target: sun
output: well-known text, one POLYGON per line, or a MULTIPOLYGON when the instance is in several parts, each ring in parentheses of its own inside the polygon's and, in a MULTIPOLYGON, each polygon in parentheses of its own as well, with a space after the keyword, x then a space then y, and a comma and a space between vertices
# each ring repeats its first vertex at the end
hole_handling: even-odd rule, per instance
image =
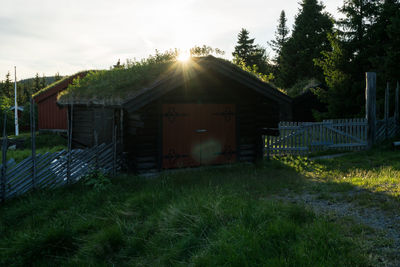
POLYGON ((185 62, 189 60, 191 57, 189 52, 185 51, 180 51, 178 55, 177 60, 181 62, 185 62))

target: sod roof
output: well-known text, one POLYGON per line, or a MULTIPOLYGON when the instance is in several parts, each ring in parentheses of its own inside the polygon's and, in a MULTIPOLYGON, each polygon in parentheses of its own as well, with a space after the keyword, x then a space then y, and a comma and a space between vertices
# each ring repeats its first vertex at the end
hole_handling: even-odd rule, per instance
POLYGON ((70 83, 77 77, 83 77, 89 71, 82 71, 72 75, 66 76, 59 80, 54 82, 38 91, 32 95, 36 102, 40 102, 43 99, 58 92, 67 88, 70 83))
POLYGON ((128 97, 152 83, 160 79, 166 75, 175 62, 165 62, 163 63, 159 63, 143 64, 139 63, 127 68, 115 68, 115 69, 90 72, 83 78, 74 80, 73 83, 68 86, 67 90, 63 91, 59 96, 58 103, 63 104, 85 104, 114 105, 119 105, 128 97))
POLYGON ((90 72, 83 78, 74 80, 67 89, 60 93, 58 103, 62 105, 91 105, 122 106, 135 99, 144 103, 141 99, 149 94, 153 94, 157 91, 166 91, 160 85, 169 83, 173 80, 187 81, 192 77, 202 72, 212 69, 216 71, 222 71, 224 75, 233 76, 239 82, 246 82, 254 86, 267 95, 271 95, 286 101, 292 101, 289 97, 278 90, 273 86, 260 80, 257 76, 244 70, 228 61, 210 56, 205 57, 193 58, 188 62, 182 63, 176 61, 162 62, 153 62, 149 63, 145 62, 137 63, 127 68, 117 68, 109 70, 90 72))

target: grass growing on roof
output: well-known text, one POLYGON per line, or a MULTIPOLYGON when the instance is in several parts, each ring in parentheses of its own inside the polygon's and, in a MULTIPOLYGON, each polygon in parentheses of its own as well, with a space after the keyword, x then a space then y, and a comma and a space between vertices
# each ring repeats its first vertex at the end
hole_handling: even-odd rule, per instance
POLYGON ((167 72, 176 61, 176 51, 168 51, 164 53, 158 53, 143 60, 139 61, 129 61, 119 67, 115 67, 109 70, 90 72, 83 79, 75 79, 73 83, 64 91, 59 95, 59 102, 63 103, 70 100, 95 101, 111 103, 119 103, 128 96, 151 84, 161 77, 163 73, 167 72))
POLYGON ((66 76, 57 81, 56 81, 41 89, 37 92, 32 95, 33 98, 43 93, 52 88, 53 88, 58 85, 74 76, 84 73, 88 71, 81 71, 77 73, 69 76, 66 76))

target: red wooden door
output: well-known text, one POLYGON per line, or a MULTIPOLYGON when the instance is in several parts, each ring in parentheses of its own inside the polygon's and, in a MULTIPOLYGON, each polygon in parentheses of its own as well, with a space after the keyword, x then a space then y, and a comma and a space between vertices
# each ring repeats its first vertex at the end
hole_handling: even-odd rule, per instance
POLYGON ((236 127, 235 106, 232 104, 164 104, 163 109, 163 169, 175 168, 214 164, 220 164, 234 162, 236 159, 236 127))

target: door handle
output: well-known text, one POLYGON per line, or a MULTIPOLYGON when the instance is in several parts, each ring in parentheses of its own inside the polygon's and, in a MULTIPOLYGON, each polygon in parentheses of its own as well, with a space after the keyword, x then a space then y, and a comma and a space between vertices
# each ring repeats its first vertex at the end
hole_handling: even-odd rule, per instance
POLYGON ((203 133, 208 131, 205 129, 198 129, 194 131, 197 133, 203 133))

